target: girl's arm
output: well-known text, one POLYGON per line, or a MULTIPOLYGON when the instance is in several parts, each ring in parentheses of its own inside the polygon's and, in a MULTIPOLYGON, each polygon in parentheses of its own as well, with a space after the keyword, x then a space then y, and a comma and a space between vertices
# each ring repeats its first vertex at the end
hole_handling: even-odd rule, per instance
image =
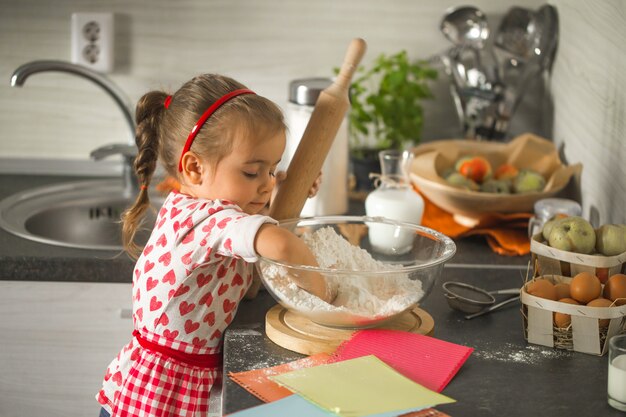
MULTIPOLYGON (((254 244, 256 252, 260 255, 267 258, 292 264, 296 264, 314 266, 318 266, 316 259, 303 240, 302 240, 288 230, 270 223, 266 223, 260 227, 256 235, 254 244)), ((302 271, 297 276, 291 275, 295 282, 299 287, 331 304, 337 293, 327 283, 324 277, 318 273, 309 271, 302 271)))

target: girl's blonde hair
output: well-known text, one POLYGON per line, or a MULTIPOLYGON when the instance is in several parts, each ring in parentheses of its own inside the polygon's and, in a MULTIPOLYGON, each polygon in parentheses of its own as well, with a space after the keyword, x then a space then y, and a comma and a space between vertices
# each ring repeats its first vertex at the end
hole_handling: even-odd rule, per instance
MULTIPOLYGON (((170 177, 179 179, 178 164, 184 144, 192 128, 206 109, 222 96, 234 90, 247 87, 228 77, 212 74, 205 74, 193 78, 172 95, 167 110, 164 104, 168 94, 162 91, 151 91, 141 97, 136 108, 136 143, 139 150, 134 162, 134 169, 141 188, 134 204, 122 214, 122 232, 124 248, 131 257, 136 258, 142 249, 135 243, 135 235, 143 220, 150 203, 147 190, 159 159, 170 177)), ((213 114, 200 129, 192 145, 190 150, 205 159, 214 167, 233 150, 233 141, 236 134, 243 133, 249 138, 262 139, 286 130, 283 114, 277 105, 265 98, 252 94, 248 94, 235 97, 224 104, 213 114)))

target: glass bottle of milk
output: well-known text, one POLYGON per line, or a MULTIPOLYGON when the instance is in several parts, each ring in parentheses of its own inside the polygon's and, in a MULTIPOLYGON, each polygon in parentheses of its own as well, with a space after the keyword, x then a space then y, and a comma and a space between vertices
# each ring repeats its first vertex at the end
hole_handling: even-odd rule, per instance
MULTIPOLYGON (((383 217, 393 220, 420 225, 424 209, 424 201, 412 188, 409 180, 408 171, 413 156, 410 151, 390 150, 378 152, 381 164, 381 174, 377 181, 377 188, 368 195, 365 202, 365 208, 367 216, 376 217, 383 217)), ((384 253, 403 254, 411 249, 414 237, 412 232, 402 231, 388 225, 377 225, 371 224, 369 228, 369 239, 374 250, 384 253)))

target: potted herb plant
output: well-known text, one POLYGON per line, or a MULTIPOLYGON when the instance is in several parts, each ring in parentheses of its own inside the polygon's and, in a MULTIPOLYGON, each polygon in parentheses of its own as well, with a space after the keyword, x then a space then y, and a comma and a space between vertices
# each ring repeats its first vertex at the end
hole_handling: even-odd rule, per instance
POLYGON ((378 160, 378 152, 387 149, 405 149, 418 144, 421 139, 421 133, 423 125, 423 114, 422 101, 433 97, 429 84, 439 74, 424 61, 410 61, 405 50, 391 55, 382 54, 375 60, 370 68, 359 67, 357 74, 352 83, 350 92, 351 108, 349 112, 350 152, 352 168, 355 175, 358 189, 371 189, 370 172, 381 172, 378 160))

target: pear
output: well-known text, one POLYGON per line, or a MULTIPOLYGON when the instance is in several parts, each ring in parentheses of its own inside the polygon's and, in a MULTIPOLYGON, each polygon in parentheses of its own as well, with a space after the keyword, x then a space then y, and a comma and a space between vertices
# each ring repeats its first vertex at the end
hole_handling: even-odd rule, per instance
POLYGON ((596 237, 595 230, 588 221, 581 217, 575 216, 571 216, 560 220, 553 225, 549 235, 548 242, 550 246, 561 250, 585 254, 589 254, 594 251, 596 243, 596 237))
POLYGON ((493 193, 500 194, 511 194, 511 185, 510 181, 505 180, 501 180, 489 179, 481 184, 480 189, 483 192, 493 193))
POLYGON ((471 191, 479 191, 479 186, 474 181, 457 172, 454 172, 446 177, 446 181, 451 185, 455 187, 471 191))
POLYGON ((550 234, 554 225, 558 223, 558 221, 562 220, 564 218, 553 217, 544 224, 542 230, 542 234, 543 236, 545 241, 548 241, 549 239, 550 234))
POLYGON ((626 252, 626 228, 624 225, 610 224, 604 224, 596 230, 596 251, 606 256, 614 256, 626 252))

